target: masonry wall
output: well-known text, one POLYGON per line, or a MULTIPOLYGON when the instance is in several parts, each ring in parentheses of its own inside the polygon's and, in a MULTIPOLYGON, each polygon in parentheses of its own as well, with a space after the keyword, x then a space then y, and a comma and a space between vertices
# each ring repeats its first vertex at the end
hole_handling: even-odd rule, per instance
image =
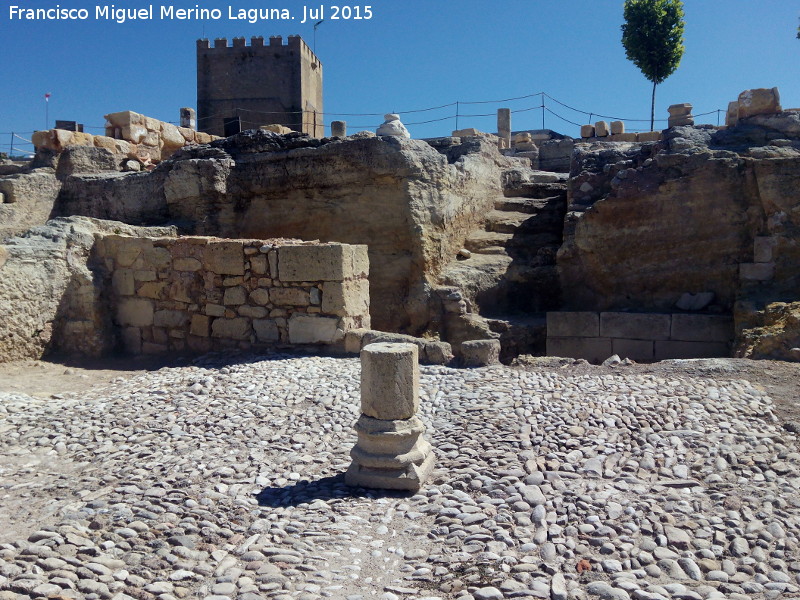
POLYGON ((272 36, 266 46, 262 37, 252 37, 248 46, 243 38, 234 38, 232 47, 225 38, 216 39, 212 47, 207 39, 197 41, 197 97, 198 129, 214 135, 224 135, 225 118, 240 117, 243 129, 250 129, 269 124, 280 124, 319 138, 324 137, 322 93, 322 64, 299 36, 290 36, 285 46, 280 36, 272 36))
POLYGON ((621 357, 643 362, 683 358, 730 357, 734 332, 733 317, 724 315, 673 313, 583 312, 549 312, 547 316, 547 355, 586 359, 591 362, 600 362, 616 353, 621 357))
POLYGON ((326 345, 343 343, 346 331, 370 326, 367 247, 362 245, 327 244, 261 240, 229 240, 205 237, 159 238, 135 238, 118 235, 98 236, 95 246, 95 259, 110 283, 113 322, 125 351, 132 354, 200 352, 233 348, 246 349, 280 345, 326 345))

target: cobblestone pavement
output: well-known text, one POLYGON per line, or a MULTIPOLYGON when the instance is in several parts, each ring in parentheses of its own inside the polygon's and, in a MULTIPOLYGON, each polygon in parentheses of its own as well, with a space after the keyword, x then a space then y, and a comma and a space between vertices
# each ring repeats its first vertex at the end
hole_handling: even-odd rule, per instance
POLYGON ((209 356, 181 368, 165 368, 76 393, 40 399, 13 392, 0 395, 0 598, 283 600, 398 598, 409 599, 598 598, 610 600, 800 598, 800 457, 796 435, 778 427, 768 395, 744 380, 721 383, 681 374, 574 375, 543 370, 502 367, 466 370, 422 366, 422 417, 438 458, 433 478, 417 496, 347 488, 343 483, 359 410, 358 359, 280 356, 251 358, 229 365, 209 356))

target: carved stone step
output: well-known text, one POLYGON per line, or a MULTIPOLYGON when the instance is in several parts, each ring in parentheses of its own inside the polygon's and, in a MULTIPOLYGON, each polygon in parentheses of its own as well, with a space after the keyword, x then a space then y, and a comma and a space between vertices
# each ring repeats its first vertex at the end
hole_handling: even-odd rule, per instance
POLYGON ((544 198, 561 195, 566 195, 566 183, 543 183, 521 182, 509 186, 504 189, 504 196, 509 197, 544 198))
POLYGON ((560 214, 562 218, 566 208, 566 199, 560 196, 555 196, 539 199, 513 197, 512 198, 502 197, 495 200, 494 205, 495 210, 521 212, 533 214, 539 214, 543 212, 555 212, 560 214))
POLYGON ((560 238, 561 222, 560 216, 556 213, 540 215, 511 211, 500 211, 494 210, 487 214, 486 230, 494 232, 503 233, 541 233, 558 231, 557 239, 560 238))

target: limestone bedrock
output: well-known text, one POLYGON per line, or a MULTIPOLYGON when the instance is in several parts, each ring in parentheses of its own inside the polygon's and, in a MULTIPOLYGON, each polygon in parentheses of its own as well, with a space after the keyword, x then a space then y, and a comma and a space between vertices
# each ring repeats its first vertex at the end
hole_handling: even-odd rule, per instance
POLYGON ((360 353, 362 366, 361 381, 361 410, 363 414, 376 419, 388 420, 411 419, 419 409, 419 380, 418 349, 416 345, 407 343, 373 343, 364 347, 360 353))

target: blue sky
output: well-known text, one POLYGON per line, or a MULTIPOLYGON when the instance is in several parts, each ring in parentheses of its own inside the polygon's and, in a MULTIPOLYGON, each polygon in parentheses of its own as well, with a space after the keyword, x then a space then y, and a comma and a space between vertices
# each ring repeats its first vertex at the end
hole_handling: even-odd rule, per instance
MULTIPOLYGON (((651 85, 625 57, 621 42, 622 0, 371 0, 371 20, 331 20, 335 2, 322 1, 327 19, 316 31, 316 51, 323 64, 325 122, 339 118, 348 121, 350 131, 376 127, 383 119, 377 116, 337 116, 341 113, 378 113, 421 109, 459 102, 493 101, 546 92, 544 126, 569 135, 578 135, 577 123, 588 123, 590 116, 572 109, 624 118, 629 130, 648 128, 651 85)), ((128 109, 167 121, 177 121, 179 106, 196 106, 195 41, 199 38, 299 34, 314 45, 312 23, 301 24, 304 5, 318 10, 320 3, 285 0, 154 2, 155 20, 122 23, 94 19, 95 7, 105 5, 78 0, 3 0, 0 16, 0 38, 3 48, 0 63, 0 150, 7 151, 11 130, 26 136, 45 125, 44 93, 50 92, 49 118, 82 121, 90 133, 102 133, 103 114, 128 109), (91 18, 84 21, 10 21, 9 6, 28 8, 88 8, 91 18), (169 21, 156 18, 161 6, 220 8, 224 18, 214 21, 169 21), (267 21, 254 24, 228 18, 228 8, 287 8, 296 18, 292 21, 267 21)), ((745 88, 778 86, 785 108, 800 107, 800 41, 796 37, 800 5, 796 0, 686 0, 686 52, 678 71, 657 89, 656 118, 666 119, 668 104, 692 102, 696 114, 723 109, 745 88)), ((458 105, 458 126, 494 131, 495 118, 463 115, 494 114, 498 107, 512 108, 514 130, 542 127, 541 95, 513 101, 458 105)), ((447 136, 456 124, 456 106, 402 115, 414 137, 447 136)), ((116 7, 139 8, 150 6, 147 1, 117 0, 116 7)), ((716 124, 716 112, 697 120, 716 124)))

